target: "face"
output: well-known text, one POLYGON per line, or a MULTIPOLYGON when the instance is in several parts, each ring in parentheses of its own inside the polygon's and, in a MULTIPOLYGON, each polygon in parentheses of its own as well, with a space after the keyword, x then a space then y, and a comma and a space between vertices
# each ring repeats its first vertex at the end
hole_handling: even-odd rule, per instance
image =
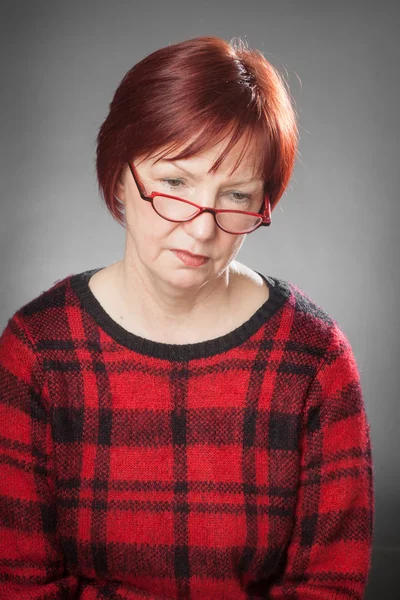
MULTIPOLYGON (((199 288, 222 275, 239 251, 247 234, 236 235, 225 232, 218 227, 211 213, 204 213, 190 221, 175 223, 165 220, 154 211, 150 203, 141 198, 129 167, 124 170, 115 194, 125 203, 126 233, 125 259, 141 273, 175 288, 199 288), (200 266, 195 267, 185 264, 172 250, 180 250, 207 256, 208 260, 200 266)), ((258 212, 263 198, 263 180, 255 176, 258 166, 256 144, 249 145, 237 169, 231 174, 245 142, 238 142, 215 173, 207 172, 220 155, 227 142, 223 141, 215 146, 191 158, 174 162, 156 161, 155 157, 140 161, 134 161, 134 167, 147 195, 154 191, 185 198, 205 207, 255 211, 253 207, 237 202, 250 195, 258 204, 258 212)), ((177 154, 176 149, 171 155, 177 154)))

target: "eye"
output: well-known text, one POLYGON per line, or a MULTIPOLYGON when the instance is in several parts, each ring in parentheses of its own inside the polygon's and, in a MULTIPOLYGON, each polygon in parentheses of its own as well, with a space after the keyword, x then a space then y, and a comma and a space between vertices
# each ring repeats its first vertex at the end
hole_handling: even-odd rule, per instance
POLYGON ((252 199, 251 195, 238 192, 231 192, 230 195, 231 196, 233 201, 237 203, 247 203, 252 199))
POLYGON ((159 180, 163 183, 165 183, 174 189, 178 189, 184 182, 178 179, 161 179, 163 180, 159 180))

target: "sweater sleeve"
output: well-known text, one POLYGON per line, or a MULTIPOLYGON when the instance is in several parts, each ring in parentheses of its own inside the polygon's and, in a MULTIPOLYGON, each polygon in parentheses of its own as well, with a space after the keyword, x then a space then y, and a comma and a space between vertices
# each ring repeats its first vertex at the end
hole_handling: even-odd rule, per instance
POLYGON ((370 567, 374 515, 373 468, 371 453, 370 429, 365 410, 359 375, 354 356, 348 340, 336 324, 330 347, 310 387, 305 406, 303 421, 300 476, 294 525, 283 574, 270 589, 268 597, 275 600, 343 600, 363 598, 370 567))
POLYGON ((42 395, 43 375, 38 365, 33 347, 19 318, 16 313, 9 321, 0 338, 0 562, 0 598, 10 600, 65 600, 75 598, 78 585, 78 578, 65 574, 60 547, 57 539, 53 481, 51 463, 51 442, 49 412, 42 395))

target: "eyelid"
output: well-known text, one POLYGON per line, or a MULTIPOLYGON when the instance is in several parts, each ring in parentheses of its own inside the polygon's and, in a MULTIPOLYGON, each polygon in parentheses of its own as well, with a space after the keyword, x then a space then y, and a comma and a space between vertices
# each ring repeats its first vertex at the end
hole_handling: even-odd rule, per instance
MULTIPOLYGON (((237 189, 228 189, 223 191, 223 193, 228 194, 239 194, 247 198, 252 198, 253 194, 249 192, 247 192, 237 189)), ((167 177, 159 179, 161 180, 159 181, 164 182, 168 184, 169 181, 176 181, 183 184, 188 185, 184 178, 182 177, 167 177)))
POLYGON ((170 181, 177 182, 178 182, 181 184, 188 185, 189 188, 191 186, 186 182, 184 178, 178 177, 165 177, 158 180, 168 185, 170 181))
MULTIPOLYGON (((181 169, 177 166, 171 165, 171 168, 176 168, 179 172, 175 177, 173 174, 159 175, 155 177, 162 179, 180 179, 184 181, 192 180, 197 182, 201 178, 194 175, 187 174, 187 178, 183 175, 181 169)), ((251 179, 248 181, 244 181, 239 183, 233 182, 235 183, 227 183, 226 185, 229 186, 250 185, 255 184, 259 181, 257 180, 251 179)), ((224 186, 226 184, 221 185, 224 186)))
MULTIPOLYGON (((245 198, 252 199, 253 197, 253 193, 247 192, 237 189, 228 189, 223 192, 223 193, 228 194, 238 194, 244 196, 245 198)), ((167 183, 170 181, 176 181, 180 183, 186 184, 184 178, 178 177, 167 177, 169 178, 165 178, 161 179, 161 181, 167 183)))
MULTIPOLYGON (((170 181, 168 180, 179 181, 185 183, 188 181, 184 178, 186 177, 179 176, 173 177, 175 176, 167 176, 165 177, 160 177, 161 182, 162 181, 170 181)), ((241 190, 232 188, 233 189, 228 189, 225 191, 232 193, 238 193, 240 194, 252 196, 253 194, 252 192, 246 191, 241 190)), ((242 186, 246 186, 251 185, 252 182, 246 182, 248 183, 242 182, 244 183, 236 184, 237 185, 242 186)), ((231 184, 226 184, 229 185, 231 184)))

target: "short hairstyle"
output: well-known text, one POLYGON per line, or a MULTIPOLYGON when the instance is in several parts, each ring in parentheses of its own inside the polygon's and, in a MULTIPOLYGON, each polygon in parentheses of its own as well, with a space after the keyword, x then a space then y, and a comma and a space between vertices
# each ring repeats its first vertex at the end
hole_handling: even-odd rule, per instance
POLYGON ((109 112, 98 133, 96 166, 99 190, 112 216, 125 227, 124 205, 115 198, 115 185, 123 169, 129 162, 143 156, 150 157, 162 148, 159 160, 175 149, 184 146, 183 150, 168 160, 178 160, 191 157, 214 145, 219 140, 229 140, 224 150, 208 172, 214 172, 237 142, 245 135, 247 143, 233 170, 239 165, 247 147, 255 134, 260 154, 260 173, 273 210, 287 187, 293 169, 297 151, 298 135, 295 110, 285 80, 259 50, 252 50, 239 38, 234 38, 230 43, 218 37, 204 36, 173 44, 155 51, 133 66, 124 76, 113 97, 109 112))

